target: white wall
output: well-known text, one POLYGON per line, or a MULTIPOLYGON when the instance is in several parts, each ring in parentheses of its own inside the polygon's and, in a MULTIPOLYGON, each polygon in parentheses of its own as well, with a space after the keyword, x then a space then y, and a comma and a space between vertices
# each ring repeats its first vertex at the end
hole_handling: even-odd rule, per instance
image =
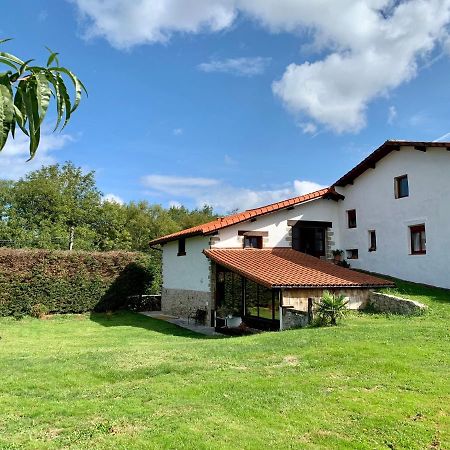
POLYGON ((344 188, 337 188, 345 197, 344 202, 339 202, 340 212, 341 245, 344 250, 354 248, 359 249, 359 259, 349 261, 353 267, 390 275, 413 281, 450 288, 450 152, 440 148, 428 148, 425 153, 409 147, 402 147, 401 151, 394 151, 377 163, 376 168, 368 170, 354 181, 354 185, 348 185, 344 188), (427 243, 426 255, 410 255, 410 244, 409 225, 425 223, 427 243), (409 197, 396 199, 394 193, 394 177, 408 174, 409 188, 409 197), (357 228, 348 230, 346 210, 357 209, 357 228), (369 239, 368 230, 376 230, 377 240, 377 251, 369 252, 369 239))
POLYGON ((334 232, 335 244, 333 247, 339 246, 339 202, 333 200, 321 199, 317 199, 299 205, 290 210, 285 209, 274 213, 258 217, 254 222, 249 221, 237 224, 223 229, 218 232, 219 241, 213 240, 212 248, 243 248, 243 237, 238 235, 238 230, 253 231, 268 231, 268 238, 264 238, 264 247, 291 247, 291 242, 287 239, 290 228, 287 224, 287 220, 296 220, 325 221, 332 222, 333 226, 331 230, 334 232))
POLYGON ((210 273, 210 262, 202 252, 205 248, 209 248, 209 237, 193 237, 186 239, 186 255, 182 256, 177 256, 178 250, 178 241, 174 241, 167 243, 163 246, 163 288, 170 289, 178 289, 208 292, 210 291, 210 283, 209 279, 210 273))

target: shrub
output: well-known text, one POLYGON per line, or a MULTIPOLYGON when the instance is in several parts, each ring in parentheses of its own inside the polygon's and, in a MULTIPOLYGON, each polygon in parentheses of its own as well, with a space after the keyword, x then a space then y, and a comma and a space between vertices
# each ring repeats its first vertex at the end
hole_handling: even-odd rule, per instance
POLYGON ((91 311, 102 311, 122 309, 127 306, 127 296, 151 293, 153 289, 156 268, 151 255, 127 252, 72 252, 64 251, 0 249, 0 316, 11 316, 18 317, 29 314, 38 315, 42 313, 81 313, 91 311))
POLYGON ((315 312, 318 319, 319 325, 337 325, 337 321, 345 316, 347 312, 347 307, 348 301, 346 300, 344 295, 337 295, 333 294, 328 291, 324 291, 322 297, 316 306, 315 312))
POLYGON ((33 305, 30 310, 30 315, 33 317, 38 318, 42 318, 46 315, 47 315, 49 311, 47 306, 40 303, 33 305))

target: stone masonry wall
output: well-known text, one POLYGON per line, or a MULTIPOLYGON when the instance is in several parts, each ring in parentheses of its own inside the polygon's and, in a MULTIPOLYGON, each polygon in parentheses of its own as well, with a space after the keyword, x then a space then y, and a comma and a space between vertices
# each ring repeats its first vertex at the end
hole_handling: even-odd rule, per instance
POLYGON ((375 312, 408 315, 415 315, 423 313, 427 308, 427 306, 418 302, 390 295, 372 292, 369 297, 369 305, 375 312))
POLYGON ((290 308, 282 308, 282 320, 281 322, 283 331, 288 329, 304 327, 308 325, 308 314, 302 311, 300 311, 290 308))
POLYGON ((161 311, 166 314, 172 315, 178 317, 186 318, 193 315, 199 309, 207 311, 206 325, 210 325, 211 296, 211 292, 194 291, 190 290, 172 289, 163 288, 161 296, 161 311))

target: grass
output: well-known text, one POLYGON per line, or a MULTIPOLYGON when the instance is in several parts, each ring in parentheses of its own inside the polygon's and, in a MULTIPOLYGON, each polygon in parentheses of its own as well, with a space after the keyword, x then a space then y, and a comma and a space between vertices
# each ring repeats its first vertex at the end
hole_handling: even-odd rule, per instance
POLYGON ((399 281, 396 293, 429 304, 430 312, 417 318, 353 313, 340 327, 303 329, 277 333, 267 333, 237 338, 207 338, 137 314, 56 316, 43 320, 28 318, 18 321, 11 318, 0 318, 0 449, 258 449, 265 448, 288 449, 300 448, 323 449, 440 449, 450 448, 449 427, 450 382, 449 345, 450 292, 399 281))

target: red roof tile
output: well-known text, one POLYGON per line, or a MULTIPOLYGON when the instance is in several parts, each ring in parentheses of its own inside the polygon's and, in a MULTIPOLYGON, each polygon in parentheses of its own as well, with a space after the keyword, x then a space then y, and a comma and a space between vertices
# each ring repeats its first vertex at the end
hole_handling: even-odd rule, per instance
POLYGON ((349 287, 353 288, 360 287, 381 287, 394 286, 393 282, 338 266, 330 262, 324 261, 289 248, 274 248, 272 249, 205 249, 204 254, 213 261, 257 283, 270 288, 313 288, 317 287, 324 288, 349 287))
POLYGON ((296 197, 268 205, 228 216, 223 218, 219 218, 213 221, 184 230, 152 240, 149 245, 162 244, 182 237, 186 237, 198 235, 206 235, 227 227, 268 213, 273 212, 311 200, 315 199, 324 198, 342 199, 343 197, 332 188, 327 188, 305 195, 296 197))

